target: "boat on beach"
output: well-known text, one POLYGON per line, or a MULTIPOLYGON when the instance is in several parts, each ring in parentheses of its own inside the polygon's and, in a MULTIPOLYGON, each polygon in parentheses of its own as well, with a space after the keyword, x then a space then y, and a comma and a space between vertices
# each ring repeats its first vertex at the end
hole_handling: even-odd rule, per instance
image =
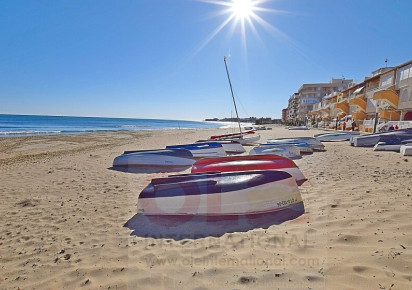
POLYGON ((152 166, 156 167, 161 166, 177 167, 182 166, 190 166, 196 161, 190 151, 183 149, 158 149, 156 150, 146 150, 126 151, 121 155, 116 157, 113 162, 113 167, 120 166, 122 167, 127 166, 152 166))
POLYGON ((389 135, 405 135, 412 134, 412 128, 406 128, 408 129, 403 129, 392 131, 380 133, 367 134, 359 136, 352 136, 350 140, 350 145, 357 147, 372 147, 377 144, 380 140, 381 135, 382 136, 389 135))
POLYGON ((277 170, 284 171, 292 175, 298 185, 300 185, 307 180, 303 174, 297 166, 291 159, 274 155, 247 155, 243 156, 236 156, 216 158, 206 158, 198 161, 192 165, 191 173, 214 172, 248 171, 253 170, 277 170))
POLYGON ((349 139, 353 136, 357 136, 360 134, 359 131, 348 131, 346 132, 336 132, 332 133, 316 134, 314 137, 318 140, 322 142, 325 141, 344 141, 351 140, 349 139))
MULTIPOLYGON (((221 141, 216 141, 216 142, 221 144, 224 150, 227 154, 238 154, 246 152, 245 148, 244 148, 240 142, 231 140, 225 140, 221 141)), ((195 143, 201 143, 210 142, 209 140, 200 140, 195 143)))
POLYGON ((311 146, 313 150, 321 151, 325 150, 325 146, 322 143, 322 142, 313 137, 295 137, 291 138, 271 138, 267 139, 267 143, 271 144, 275 144, 287 142, 300 142, 302 141, 307 143, 311 146))
POLYGON ((185 149, 191 152, 194 158, 214 157, 218 157, 225 156, 227 155, 221 143, 215 142, 207 142, 205 143, 181 144, 182 145, 172 145, 166 146, 166 149, 185 149))
POLYGON ((380 136, 380 138, 378 142, 373 148, 374 151, 394 151, 399 152, 402 145, 412 145, 412 134, 407 134, 403 135, 384 135, 380 136))
POLYGON ((402 145, 400 148, 400 154, 404 156, 412 156, 412 144, 410 145, 402 145))
POLYGON ((238 142, 243 145, 252 145, 258 141, 260 140, 260 135, 257 134, 253 135, 243 135, 235 134, 235 135, 227 137, 222 137, 213 139, 213 141, 234 141, 238 142))
POLYGON ((304 141, 281 141, 283 142, 272 143, 268 143, 260 144, 259 147, 266 147, 278 145, 282 146, 287 145, 291 145, 295 146, 299 149, 301 154, 308 153, 313 153, 313 146, 304 141))
POLYGON ((150 216, 176 217, 199 216, 217 216, 222 218, 226 217, 244 215, 255 215, 273 212, 281 214, 285 211, 294 210, 304 212, 303 202, 298 188, 294 178, 288 172, 270 170, 206 173, 179 175, 152 179, 151 183, 145 187, 138 197, 138 213, 150 216))
POLYGON ((275 155, 288 158, 291 159, 297 159, 301 158, 301 152, 299 148, 297 146, 293 145, 289 145, 269 144, 259 144, 261 145, 255 147, 250 150, 249 155, 275 155))

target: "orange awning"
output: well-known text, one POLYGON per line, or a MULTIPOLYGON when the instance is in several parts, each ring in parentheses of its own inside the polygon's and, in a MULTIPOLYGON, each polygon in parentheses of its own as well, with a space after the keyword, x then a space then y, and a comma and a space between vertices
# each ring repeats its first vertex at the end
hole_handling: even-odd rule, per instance
POLYGON ((391 106, 395 108, 397 108, 399 101, 399 97, 394 91, 390 90, 382 90, 375 93, 374 92, 373 99, 376 100, 382 100, 386 102, 391 106))

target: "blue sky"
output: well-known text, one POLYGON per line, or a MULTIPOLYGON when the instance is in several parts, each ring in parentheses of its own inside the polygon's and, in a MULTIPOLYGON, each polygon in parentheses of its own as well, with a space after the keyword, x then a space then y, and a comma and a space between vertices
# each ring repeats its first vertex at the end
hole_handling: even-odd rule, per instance
POLYGON ((208 2, 231 2, 233 1, 159 0, 115 0, 25 1, 0 1, 0 113, 148 118, 194 120, 216 117, 221 118, 230 116, 234 111, 222 56, 228 55, 228 66, 237 101, 240 118, 250 116, 280 118, 282 108, 286 107, 288 98, 304 83, 319 83, 342 77, 361 81, 374 70, 385 65, 386 57, 390 66, 396 66, 411 59, 412 0, 291 0, 257 1, 255 7, 265 8, 253 12, 265 21, 264 25, 252 17, 253 26, 247 24, 243 33, 239 21, 233 21, 215 33, 231 14, 222 12, 229 7, 208 2))

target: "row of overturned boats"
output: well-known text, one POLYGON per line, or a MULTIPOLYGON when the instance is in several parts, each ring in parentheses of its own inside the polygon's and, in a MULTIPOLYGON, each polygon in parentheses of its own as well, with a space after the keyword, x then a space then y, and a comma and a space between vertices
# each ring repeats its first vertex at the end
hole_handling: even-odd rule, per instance
POLYGON ((373 147, 373 151, 393 151, 398 152, 405 156, 412 156, 412 128, 407 128, 403 129, 395 130, 379 133, 356 136, 350 137, 350 145, 357 147, 373 147))
POLYGON ((373 147, 373 151, 393 151, 398 152, 405 156, 412 156, 412 128, 405 128, 403 129, 393 130, 389 131, 376 133, 372 134, 362 134, 358 131, 332 132, 318 134, 314 136, 317 140, 322 141, 341 141, 348 140, 351 146, 358 147, 373 147))
POLYGON ((169 175, 165 177, 155 178, 140 192, 138 199, 138 214, 167 218, 171 220, 193 216, 200 216, 221 219, 232 219, 237 216, 260 217, 267 214, 279 221, 294 219, 304 213, 304 204, 298 187, 307 180, 293 160, 305 154, 324 150, 323 144, 315 138, 305 137, 268 139, 265 144, 248 144, 253 146, 248 155, 240 141, 244 136, 249 137, 253 136, 255 141, 261 137, 253 132, 244 132, 242 137, 238 134, 232 134, 213 136, 206 140, 200 140, 192 144, 170 145, 163 149, 126 151, 121 155, 116 157, 113 162, 113 168, 133 172, 133 168, 147 169, 160 168, 160 172, 176 172, 190 169, 190 173, 169 175))

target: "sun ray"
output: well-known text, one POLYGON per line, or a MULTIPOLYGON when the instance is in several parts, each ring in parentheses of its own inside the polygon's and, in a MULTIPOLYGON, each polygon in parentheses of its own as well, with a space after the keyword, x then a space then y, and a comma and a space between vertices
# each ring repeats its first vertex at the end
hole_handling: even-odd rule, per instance
POLYGON ((198 47, 190 58, 197 54, 201 50, 219 34, 225 27, 229 27, 228 31, 229 35, 229 39, 238 34, 240 38, 242 54, 246 55, 250 38, 247 34, 251 33, 259 42, 263 42, 259 34, 258 26, 271 33, 272 34, 287 40, 289 38, 281 31, 265 20, 263 18, 260 14, 268 13, 273 14, 282 14, 289 13, 284 11, 265 7, 261 5, 274 0, 196 0, 196 1, 222 7, 216 10, 212 17, 223 17, 227 16, 219 26, 210 34, 206 38, 198 47))

